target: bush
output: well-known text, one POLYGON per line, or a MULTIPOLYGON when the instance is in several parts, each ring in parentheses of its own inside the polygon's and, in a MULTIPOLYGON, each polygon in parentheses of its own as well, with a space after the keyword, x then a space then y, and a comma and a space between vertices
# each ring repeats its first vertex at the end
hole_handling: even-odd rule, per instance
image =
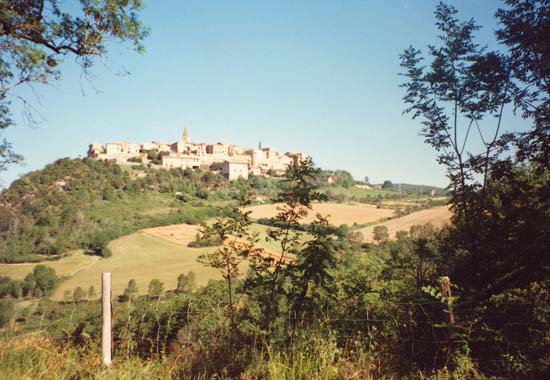
POLYGON ((43 294, 52 289, 53 289, 56 284, 58 279, 54 269, 43 265, 37 265, 33 270, 32 274, 32 278, 34 279, 36 285, 35 289, 41 290, 43 294))
POLYGON ((15 306, 13 301, 9 299, 0 299, 0 327, 2 327, 9 323, 13 317, 15 310, 15 306))

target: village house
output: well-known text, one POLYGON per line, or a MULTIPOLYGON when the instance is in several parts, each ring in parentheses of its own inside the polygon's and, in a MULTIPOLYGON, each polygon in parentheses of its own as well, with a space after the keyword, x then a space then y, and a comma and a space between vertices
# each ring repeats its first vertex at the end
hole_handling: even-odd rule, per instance
POLYGON ((248 179, 248 164, 239 162, 224 161, 222 167, 222 173, 229 181, 240 179, 238 178, 248 179))
MULTIPOLYGON (((169 144, 159 141, 152 141, 140 145, 129 142, 108 142, 104 147, 99 143, 90 144, 88 151, 88 157, 96 159, 113 159, 120 163, 127 163, 128 159, 138 156, 142 153, 153 151, 161 153, 161 166, 167 168, 190 168, 194 169, 210 167, 214 163, 224 163, 226 169, 224 173, 228 179, 248 178, 249 173, 253 175, 265 175, 272 172, 283 174, 296 158, 306 157, 301 153, 282 153, 271 147, 264 148, 260 146, 256 149, 246 148, 221 141, 213 144, 209 144, 202 142, 198 143, 192 142, 189 138, 189 130, 185 128, 179 141, 169 144)), ((148 162, 147 158, 142 154, 144 164, 148 162)))
POLYGON ((210 144, 206 146, 206 150, 207 154, 228 156, 229 152, 229 145, 224 143, 219 142, 215 144, 210 144))
POLYGON ((161 166, 169 168, 179 168, 184 169, 188 168, 193 169, 198 169, 200 166, 200 158, 187 155, 170 155, 166 156, 161 156, 161 166))
POLYGON ((150 141, 152 142, 145 143, 140 146, 140 149, 142 152, 147 151, 168 152, 169 153, 172 151, 171 146, 163 142, 159 141, 150 141))
POLYGON ((103 149, 102 145, 99 143, 94 143, 89 145, 87 156, 91 158, 97 158, 102 153, 103 149))
POLYGON ((140 146, 135 143, 123 141, 125 142, 111 142, 106 144, 105 150, 107 156, 135 156, 139 154, 140 150, 140 146))

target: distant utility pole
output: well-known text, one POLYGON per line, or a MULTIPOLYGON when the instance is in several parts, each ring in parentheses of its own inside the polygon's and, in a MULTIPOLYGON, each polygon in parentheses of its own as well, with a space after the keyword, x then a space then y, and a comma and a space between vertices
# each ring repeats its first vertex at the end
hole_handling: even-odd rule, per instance
POLYGON ((102 352, 104 365, 110 367, 112 362, 112 303, 111 280, 111 273, 102 273, 102 352))
POLYGON ((401 183, 399 183, 399 194, 401 197, 401 183))

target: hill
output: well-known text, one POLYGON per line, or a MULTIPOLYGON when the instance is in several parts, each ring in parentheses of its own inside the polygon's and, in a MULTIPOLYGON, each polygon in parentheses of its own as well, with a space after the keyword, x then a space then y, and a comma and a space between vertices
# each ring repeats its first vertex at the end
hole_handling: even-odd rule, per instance
POLYGON ((113 162, 84 159, 60 159, 41 170, 29 173, 13 183, 0 194, 0 262, 26 262, 57 258, 65 252, 82 247, 89 252, 102 255, 108 253, 107 242, 115 238, 144 228, 179 223, 196 224, 208 218, 218 215, 220 208, 241 196, 243 187, 254 187, 257 193, 268 194, 273 190, 271 182, 260 179, 246 183, 239 181, 229 182, 221 175, 199 170, 156 170, 143 167, 122 167, 113 162))
MULTIPOLYGON (((245 198, 265 202, 275 198, 285 184, 280 178, 251 176, 248 180, 229 181, 215 171, 209 170, 156 169, 138 165, 120 165, 113 161, 64 158, 51 163, 43 169, 26 174, 0 193, 0 262, 9 263, 35 262, 60 258, 71 250, 82 249, 89 254, 109 256, 108 241, 146 228, 184 223, 195 224, 220 214, 224 207, 244 202, 245 198)), ((417 195, 400 195, 392 191, 361 189, 353 187, 353 178, 345 171, 320 171, 314 181, 332 202, 357 202, 380 206, 382 202, 400 202, 404 208, 408 200, 418 202, 417 195)), ((354 207, 353 214, 361 213, 360 207, 354 207)), ((348 221, 348 215, 343 215, 340 222, 348 221)), ((368 213, 392 212, 388 210, 372 211, 368 213)), ((332 209, 323 209, 324 213, 331 213, 332 209)), ((432 202, 426 197, 423 202, 432 202)))

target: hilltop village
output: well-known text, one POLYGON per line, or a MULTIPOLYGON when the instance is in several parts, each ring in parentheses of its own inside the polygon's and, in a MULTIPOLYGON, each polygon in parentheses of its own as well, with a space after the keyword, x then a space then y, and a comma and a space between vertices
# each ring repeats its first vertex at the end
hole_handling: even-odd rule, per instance
POLYGON ((124 141, 120 142, 108 142, 104 146, 100 143, 89 144, 88 158, 114 160, 119 163, 138 162, 155 165, 165 168, 198 169, 211 169, 215 167, 219 169, 220 164, 223 175, 230 180, 241 178, 248 178, 248 174, 257 175, 266 175, 270 174, 281 175, 295 159, 301 159, 305 157, 304 153, 279 152, 273 148, 262 148, 261 142, 257 148, 248 148, 225 142, 219 142, 211 144, 191 142, 189 138, 189 131, 185 127, 181 140, 170 144, 160 141, 153 141, 142 144, 124 141))

